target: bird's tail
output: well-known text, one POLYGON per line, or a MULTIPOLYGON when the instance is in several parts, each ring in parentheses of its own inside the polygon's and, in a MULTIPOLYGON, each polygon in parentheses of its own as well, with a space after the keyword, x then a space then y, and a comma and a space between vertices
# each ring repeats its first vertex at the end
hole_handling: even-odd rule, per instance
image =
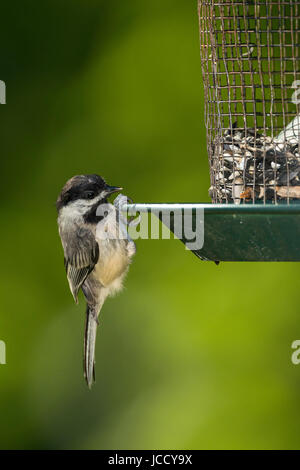
POLYGON ((95 349, 97 328, 98 324, 97 319, 97 313, 91 308, 87 304, 86 317, 85 333, 84 344, 84 376, 88 386, 90 389, 95 379, 95 349))

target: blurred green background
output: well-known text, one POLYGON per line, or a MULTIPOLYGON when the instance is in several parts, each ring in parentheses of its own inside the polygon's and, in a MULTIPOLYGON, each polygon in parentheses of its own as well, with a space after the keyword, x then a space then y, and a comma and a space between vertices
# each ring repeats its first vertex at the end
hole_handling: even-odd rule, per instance
POLYGON ((196 0, 131 1, 73 0, 23 1, 2 3, 0 79, 7 83, 7 104, 0 106, 1 172, 1 299, 0 338, 7 344, 7 365, 0 365, 0 448, 96 448, 100 449, 185 448, 299 448, 300 393, 300 368, 291 364, 291 342, 300 337, 299 294, 299 268, 297 264, 215 264, 201 262, 177 240, 138 241, 138 251, 122 294, 105 302, 97 343, 97 383, 90 392, 84 384, 82 368, 84 301, 75 307, 68 289, 56 223, 55 199, 65 181, 74 174, 95 172, 105 176, 109 183, 124 186, 125 192, 137 202, 208 202, 209 179, 205 139, 196 0))

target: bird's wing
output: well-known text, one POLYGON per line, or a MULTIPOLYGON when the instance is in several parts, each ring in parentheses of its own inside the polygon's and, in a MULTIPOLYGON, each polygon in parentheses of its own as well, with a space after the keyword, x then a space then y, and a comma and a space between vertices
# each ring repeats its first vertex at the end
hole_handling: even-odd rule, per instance
POLYGON ((70 288, 76 304, 78 302, 77 295, 78 297, 78 292, 85 280, 92 270, 98 261, 99 257, 99 246, 93 234, 89 229, 81 228, 74 233, 69 238, 64 250, 65 258, 65 267, 70 288))

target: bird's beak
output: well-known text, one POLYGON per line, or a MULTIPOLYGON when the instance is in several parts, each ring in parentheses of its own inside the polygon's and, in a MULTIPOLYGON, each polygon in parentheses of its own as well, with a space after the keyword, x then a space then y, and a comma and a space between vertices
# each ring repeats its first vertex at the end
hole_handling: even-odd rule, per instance
POLYGON ((108 196, 112 194, 123 190, 123 188, 121 187, 111 186, 107 185, 106 188, 105 187, 108 196))

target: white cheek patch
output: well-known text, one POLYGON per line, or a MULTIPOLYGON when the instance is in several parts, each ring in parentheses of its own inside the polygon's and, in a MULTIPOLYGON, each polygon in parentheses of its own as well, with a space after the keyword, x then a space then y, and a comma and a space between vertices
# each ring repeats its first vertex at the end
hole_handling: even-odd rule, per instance
POLYGON ((85 199, 79 199, 69 203, 69 204, 62 209, 62 213, 65 217, 69 218, 73 218, 77 216, 81 216, 85 214, 92 206, 101 200, 101 196, 98 196, 94 198, 89 200, 85 199))
POLYGON ((100 203, 106 197, 107 193, 106 191, 103 191, 93 199, 78 199, 69 203, 67 206, 63 207, 62 212, 61 210, 61 215, 67 219, 73 220, 79 217, 81 217, 89 211, 95 204, 100 203))

